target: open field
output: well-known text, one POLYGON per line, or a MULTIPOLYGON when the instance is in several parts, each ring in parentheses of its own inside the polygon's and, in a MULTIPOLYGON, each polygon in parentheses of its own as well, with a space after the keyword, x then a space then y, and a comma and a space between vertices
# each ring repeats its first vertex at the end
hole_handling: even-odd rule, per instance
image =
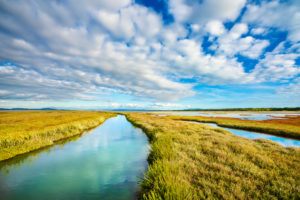
POLYGON ((3 160, 44 147, 51 145, 56 141, 66 138, 81 134, 86 130, 90 129, 99 125, 109 118, 116 114, 102 112, 82 111, 26 111, 24 112, 0 112, 0 161, 3 160))
POLYGON ((273 119, 261 121, 247 120, 243 120, 234 118, 216 117, 191 116, 180 116, 168 116, 168 118, 176 120, 180 120, 193 121, 209 123, 215 123, 223 127, 234 128, 265 133, 289 138, 300 139, 300 116, 291 117, 284 119, 273 119))
POLYGON ((152 150, 148 159, 150 164, 146 177, 141 181, 143 199, 300 199, 300 194, 300 152, 300 148, 286 148, 273 142, 261 139, 255 140, 251 140, 236 136, 225 130, 220 129, 198 124, 192 124, 175 120, 164 117, 155 117, 144 114, 134 113, 126 113, 127 119, 137 126, 143 129, 148 136, 151 144, 152 150))

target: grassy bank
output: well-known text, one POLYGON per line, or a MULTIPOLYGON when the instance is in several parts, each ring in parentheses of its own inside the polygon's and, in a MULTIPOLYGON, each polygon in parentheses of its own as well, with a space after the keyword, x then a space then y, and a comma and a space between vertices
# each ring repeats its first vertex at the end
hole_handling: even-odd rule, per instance
POLYGON ((224 127, 241 129, 246 130, 255 131, 290 138, 296 139, 300 139, 300 127, 299 120, 294 120, 297 118, 283 119, 277 119, 262 121, 257 121, 237 119, 232 118, 216 117, 189 116, 168 116, 168 118, 178 120, 195 121, 199 122, 214 123, 218 124, 220 126, 224 127))
POLYGON ((152 150, 148 159, 150 165, 146 177, 141 181, 143 199, 300 199, 300 148, 285 148, 273 142, 261 139, 257 140, 251 140, 233 135, 228 131, 199 124, 192 124, 174 120, 163 117, 155 117, 143 114, 133 113, 127 113, 127 119, 135 125, 143 129, 150 139, 152 150))
POLYGON ((22 154, 44 147, 51 145, 55 142, 65 138, 71 137, 82 133, 87 130, 97 126, 104 122, 108 118, 114 116, 115 114, 110 113, 86 111, 27 111, 23 112, 0 112, 0 161, 8 159, 17 155, 22 154))

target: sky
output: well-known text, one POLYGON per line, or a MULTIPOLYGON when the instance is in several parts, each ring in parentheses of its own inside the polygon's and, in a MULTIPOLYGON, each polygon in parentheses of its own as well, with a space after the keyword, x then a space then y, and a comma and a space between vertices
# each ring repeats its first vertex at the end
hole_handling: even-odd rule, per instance
POLYGON ((0 0, 0 108, 34 108, 51 107, 69 109, 170 109, 260 107, 293 107, 300 106, 300 0, 292 0, 147 0, 48 0, 0 0))

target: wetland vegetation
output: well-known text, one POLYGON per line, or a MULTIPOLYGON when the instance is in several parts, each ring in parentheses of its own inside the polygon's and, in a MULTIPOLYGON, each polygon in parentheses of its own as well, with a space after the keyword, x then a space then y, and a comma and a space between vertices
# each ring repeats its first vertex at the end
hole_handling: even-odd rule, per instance
POLYGON ((11 158, 17 155, 22 154, 44 147, 51 145, 60 140, 66 138, 81 134, 85 131, 99 125, 109 118, 116 115, 112 113, 85 111, 24 111, 22 112, 0 112, 0 161, 11 158))
MULTIPOLYGON (((185 122, 181 120, 204 122, 212 122, 222 126, 245 129, 254 129, 262 131, 273 130, 268 133, 276 135, 284 135, 293 138, 299 138, 299 118, 295 116, 284 119, 276 119, 261 121, 255 121, 230 118, 190 116, 152 116, 148 114, 132 112, 123 112, 127 120, 137 127, 141 128, 149 139, 151 150, 147 159, 149 166, 140 182, 140 193, 139 198, 151 200, 158 199, 292 199, 300 199, 300 148, 292 147, 286 147, 266 139, 256 139, 252 140, 237 136, 226 130, 206 125, 185 122)), ((0 136, 1 154, 1 160, 9 158, 51 145, 63 139, 78 135, 85 131, 101 124, 107 119, 117 115, 116 113, 84 111, 26 111, 24 112, 1 112, 0 136)), ((102 154, 95 153, 94 143, 108 145, 106 139, 122 133, 122 137, 126 138, 126 131, 121 128, 114 130, 115 125, 111 125, 109 133, 96 136, 88 140, 83 140, 86 147, 92 149, 91 154, 93 158, 89 160, 89 154, 85 153, 82 159, 86 159, 89 164, 97 166, 99 163, 94 162, 96 158, 100 159, 102 154)), ((77 151, 70 151, 68 145, 62 145, 62 150, 54 149, 55 155, 49 152, 50 160, 43 156, 41 162, 39 158, 33 162, 39 163, 59 162, 60 167, 64 165, 59 158, 64 155, 71 158, 76 158, 77 151)), ((14 158, 1 162, 3 170, 13 174, 15 169, 7 170, 14 162, 14 158)), ((134 142, 125 148, 130 151, 133 159, 136 146, 134 142)), ((21 165, 26 164, 27 153, 23 159, 19 167, 23 169, 21 165)), ((138 188, 134 186, 134 191, 127 196, 135 196, 138 188)), ((110 156, 111 162, 110 166, 115 165, 113 160, 117 156, 110 156)), ((80 148, 74 143, 69 146, 75 149, 80 148)), ((142 166, 133 173, 141 173, 142 166)), ((126 184, 127 178, 121 180, 122 184, 126 184)), ((133 132, 128 133, 130 139, 133 132)), ((115 140, 114 144, 117 144, 119 140, 115 140)), ((120 152, 124 150, 116 147, 120 152)), ((25 172, 29 175, 34 172, 25 172)), ((64 172, 59 172, 62 177, 64 172)), ((111 189, 110 185, 104 186, 111 189)), ((97 196, 97 191, 92 198, 97 196)), ((20 163, 17 156, 16 161, 20 163)), ((123 165, 118 160, 119 165, 123 165)), ((29 170, 25 166, 24 170, 29 170)))
POLYGON ((276 200, 300 200, 300 0, 66 0, 0 0, 0 200, 131 200, 135 199, 152 200, 276 200))
POLYGON ((234 135, 228 131, 200 124, 193 124, 171 119, 173 118, 152 116, 138 113, 126 113, 127 119, 138 127, 142 128, 148 136, 150 140, 152 150, 148 158, 150 165, 145 177, 141 183, 143 199, 253 199, 300 199, 300 194, 300 149, 298 148, 288 147, 284 147, 274 142, 268 140, 262 139, 251 140, 234 135))
POLYGON ((149 144, 146 135, 142 133, 141 129, 135 128, 128 122, 124 116, 116 116, 108 119, 100 126, 84 133, 82 135, 73 137, 60 141, 54 145, 0 162, 0 199, 11 200, 15 200, 26 199, 30 200, 51 199, 82 199, 89 200, 93 199, 110 200, 123 199, 121 200, 135 199, 139 188, 138 181, 147 167, 147 160, 149 149, 149 144))
MULTIPOLYGON (((231 108, 215 109, 188 109, 183 111, 256 111, 254 112, 261 111, 300 111, 300 107, 273 107, 271 108, 231 108)), ((183 110, 179 110, 177 111, 181 111, 183 110)))
POLYGON ((178 120, 194 121, 198 122, 211 123, 215 123, 220 126, 223 127, 233 128, 245 130, 254 131, 275 135, 289 138, 300 139, 300 116, 297 116, 285 119, 273 119, 261 121, 249 120, 244 120, 235 118, 217 117, 192 116, 168 116, 168 118, 178 120))

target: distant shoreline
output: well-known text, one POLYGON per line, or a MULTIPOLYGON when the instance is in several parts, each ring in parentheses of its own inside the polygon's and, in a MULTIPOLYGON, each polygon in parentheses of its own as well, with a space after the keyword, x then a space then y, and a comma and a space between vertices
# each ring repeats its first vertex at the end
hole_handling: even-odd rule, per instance
POLYGON ((28 111, 32 110, 39 111, 45 110, 43 111, 60 110, 69 110, 67 111, 74 110, 85 110, 104 111, 124 111, 143 112, 148 112, 163 111, 167 112, 168 111, 213 111, 300 111, 300 107, 274 107, 270 108, 233 108, 207 109, 200 109, 194 108, 196 109, 192 109, 172 110, 174 109, 166 110, 160 110, 136 109, 69 109, 49 108, 0 108, 0 111, 28 111))

